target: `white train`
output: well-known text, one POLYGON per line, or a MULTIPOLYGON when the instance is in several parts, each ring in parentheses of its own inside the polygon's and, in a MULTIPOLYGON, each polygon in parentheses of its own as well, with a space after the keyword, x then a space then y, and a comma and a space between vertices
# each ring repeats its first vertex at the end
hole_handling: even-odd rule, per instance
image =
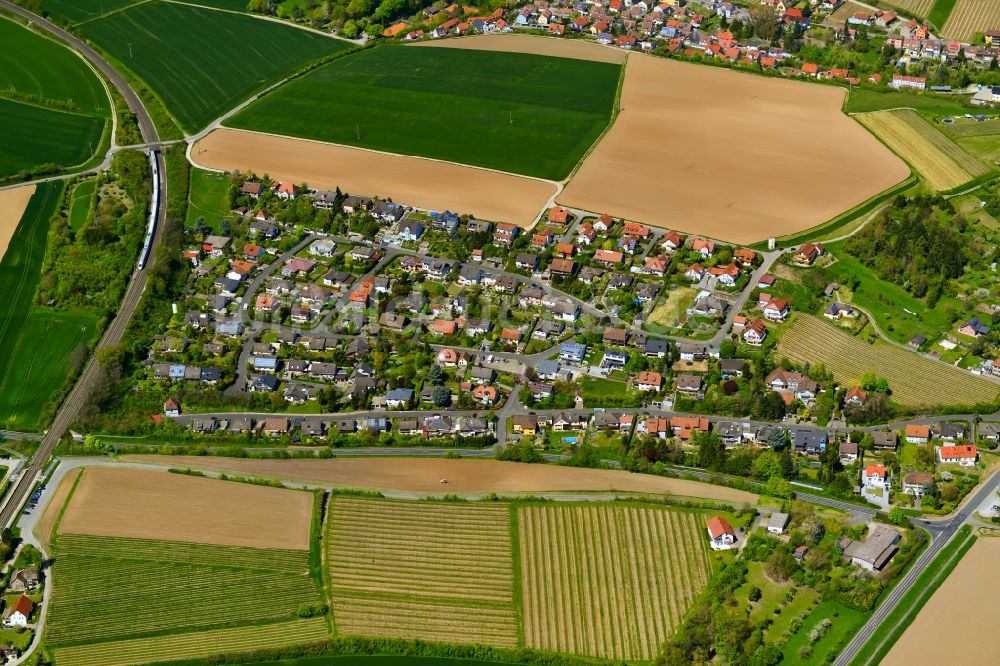
POLYGON ((158 161, 158 151, 150 150, 150 158, 152 173, 152 200, 149 212, 149 217, 147 231, 138 264, 138 270, 143 270, 149 257, 151 250, 156 227, 160 202, 160 183, 158 161))

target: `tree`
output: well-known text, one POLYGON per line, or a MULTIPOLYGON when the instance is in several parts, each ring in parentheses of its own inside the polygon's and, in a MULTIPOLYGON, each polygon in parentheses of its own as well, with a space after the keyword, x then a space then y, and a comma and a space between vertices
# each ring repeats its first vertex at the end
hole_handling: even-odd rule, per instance
POLYGON ((433 364, 428 373, 428 381, 435 386, 439 386, 443 384, 445 380, 445 373, 443 368, 438 364, 433 364))
POLYGON ((774 450, 779 451, 787 447, 788 441, 786 432, 781 428, 772 428, 767 433, 765 440, 768 445, 774 450))
POLYGON ((220 230, 223 236, 227 236, 231 234, 232 228, 232 222, 228 219, 224 219, 220 221, 220 230))
POLYGON ((527 439, 523 439, 515 444, 500 448, 498 447, 494 457, 499 460, 529 463, 538 463, 543 461, 541 453, 536 449, 531 440, 527 439))
POLYGON ((752 586, 748 592, 748 600, 752 602, 759 601, 762 597, 762 590, 756 586, 752 586))
POLYGON ((692 443, 698 448, 697 459, 698 466, 715 471, 721 470, 725 462, 726 454, 724 445, 720 437, 713 432, 709 432, 697 431, 692 437, 692 443))
POLYGON ((753 474, 757 478, 765 481, 775 476, 782 477, 782 468, 778 454, 773 450, 769 449, 762 452, 753 462, 753 474))
POLYGON ((206 221, 203 217, 198 217, 195 224, 194 230, 197 235, 204 236, 210 231, 210 227, 208 225, 206 221))
POLYGON ((825 534, 825 527, 820 516, 813 515, 806 518, 800 527, 809 545, 814 546, 820 542, 825 534))
POLYGON ((765 488, 765 493, 770 496, 786 499, 791 498, 792 494, 791 484, 787 480, 777 476, 772 476, 767 482, 765 488))
POLYGON ((788 561, 789 555, 781 550, 775 550, 767 559, 765 565, 765 572, 770 579, 778 583, 789 580, 789 565, 788 561))
POLYGON ((891 509, 888 514, 888 519, 890 523, 898 526, 902 526, 908 523, 907 517, 903 510, 898 506, 891 509))
POLYGON ((439 407, 446 407, 450 402, 450 391, 447 387, 441 386, 435 386, 432 392, 432 400, 435 405, 439 407))

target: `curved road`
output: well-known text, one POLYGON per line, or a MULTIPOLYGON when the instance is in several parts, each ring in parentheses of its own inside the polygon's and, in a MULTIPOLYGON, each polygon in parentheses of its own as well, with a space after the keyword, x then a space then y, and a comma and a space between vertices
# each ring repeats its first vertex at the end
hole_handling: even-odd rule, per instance
MULTIPOLYGON (((90 389, 99 372, 98 362, 92 356, 73 388, 62 404, 35 454, 8 495, 0 513, 0 527, 7 527, 13 524, 23 504, 34 487, 35 481, 53 450, 69 427, 86 400, 90 389)), ((154 123, 138 97, 123 77, 93 49, 77 37, 37 15, 6 0, 0 0, 0 6, 31 21, 80 53, 102 73, 121 93, 131 112, 135 115, 144 140, 148 144, 156 145, 160 141, 154 123)), ((118 312, 106 330, 96 348, 101 349, 118 345, 146 286, 148 269, 155 263, 155 252, 144 270, 135 270, 118 312)), ((157 215, 157 226, 153 242, 153 252, 160 241, 165 220, 167 193, 166 168, 162 154, 157 154, 161 205, 157 215)))

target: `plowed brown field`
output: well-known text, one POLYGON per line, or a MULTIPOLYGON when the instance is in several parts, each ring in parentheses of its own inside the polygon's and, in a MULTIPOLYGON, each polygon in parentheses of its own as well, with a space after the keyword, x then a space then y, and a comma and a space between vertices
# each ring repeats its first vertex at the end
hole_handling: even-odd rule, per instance
POLYGON ((36 185, 32 184, 8 189, 0 190, 0 259, 2 259, 20 221, 29 201, 35 190, 36 185))
POLYGON ((557 199, 561 204, 742 244, 794 233, 816 226, 887 189, 908 176, 908 166, 840 110, 845 91, 832 87, 758 76, 635 54, 628 59, 618 118, 557 199))
POLYGON ((399 203, 429 210, 450 210, 474 215, 478 219, 510 222, 523 226, 530 226, 557 190, 555 183, 515 175, 417 157, 389 154, 320 142, 231 129, 217 129, 196 143, 191 150, 192 161, 199 167, 227 171, 251 171, 281 180, 307 184, 320 189, 339 189, 352 194, 390 198, 399 203))
POLYGON ((347 487, 434 493, 511 493, 595 491, 610 491, 674 495, 715 499, 730 502, 755 504, 757 497, 749 492, 692 481, 610 470, 600 470, 486 460, 454 460, 439 458, 393 458, 383 459, 349 458, 322 460, 259 460, 235 458, 181 456, 127 455, 122 460, 205 470, 225 471, 258 476, 329 484, 347 487), (450 481, 446 486, 440 483, 442 478, 450 481))
POLYGON ((307 549, 313 498, 310 493, 146 470, 91 468, 86 470, 59 525, 59 532, 100 536, 127 537, 262 548, 307 549))
POLYGON ((995 626, 993 613, 1000 590, 1000 569, 996 566, 1000 559, 1000 538, 980 538, 964 556, 961 561, 925 605, 882 662, 882 666, 898 666, 914 664, 944 664, 963 665, 1000 663, 1000 642, 994 637, 995 626), (941 631, 941 623, 944 618, 961 618, 962 632, 941 631))
POLYGON ((458 39, 450 39, 418 42, 415 46, 438 47, 522 53, 615 63, 624 63, 629 52, 618 48, 602 46, 592 42, 522 34, 487 34, 458 39))

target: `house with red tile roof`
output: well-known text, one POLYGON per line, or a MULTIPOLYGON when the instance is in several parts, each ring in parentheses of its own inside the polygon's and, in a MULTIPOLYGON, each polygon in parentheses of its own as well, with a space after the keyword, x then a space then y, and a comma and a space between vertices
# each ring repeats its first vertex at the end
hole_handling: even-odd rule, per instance
POLYGON ((734 547, 736 543, 736 533, 728 522, 723 518, 719 516, 714 516, 707 521, 707 529, 710 539, 710 547, 714 550, 725 550, 734 547))

